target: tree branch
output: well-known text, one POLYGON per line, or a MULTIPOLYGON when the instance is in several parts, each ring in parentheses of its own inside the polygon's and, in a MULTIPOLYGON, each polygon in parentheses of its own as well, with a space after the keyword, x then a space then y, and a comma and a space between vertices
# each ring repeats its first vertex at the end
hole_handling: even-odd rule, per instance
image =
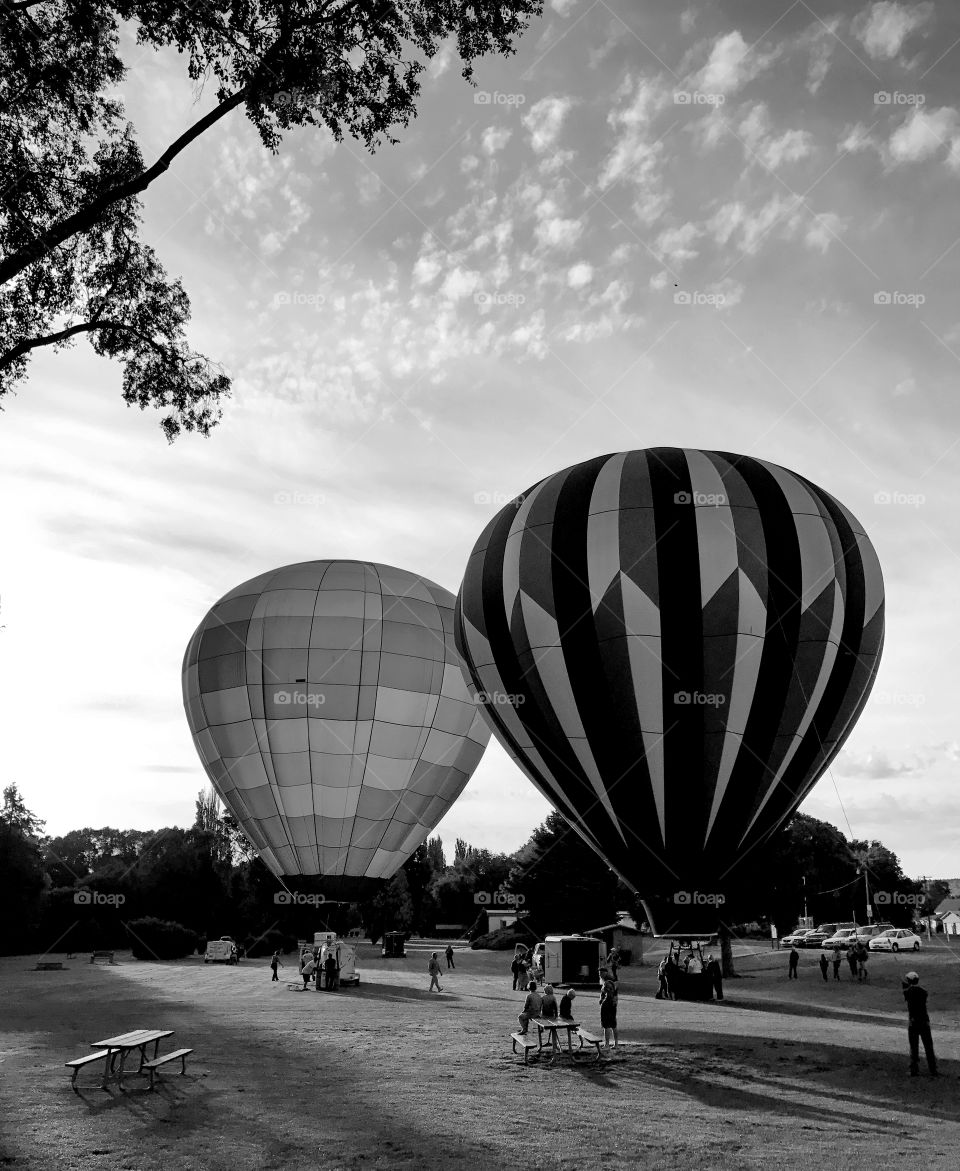
POLYGON ((50 335, 40 335, 22 340, 0 356, 0 371, 9 366, 19 358, 34 349, 56 344, 82 333, 87 333, 97 330, 109 330, 128 334, 144 342, 168 358, 174 357, 183 364, 184 359, 178 354, 175 347, 167 346, 121 322, 110 319, 100 320, 95 316, 92 320, 80 323, 50 335))
POLYGON ((152 166, 138 175, 99 194, 80 210, 51 227, 32 243, 0 261, 0 285, 7 283, 30 265, 50 252, 74 234, 85 231, 94 226, 109 206, 142 192, 157 178, 166 171, 177 156, 197 138, 245 100, 250 88, 250 82, 193 125, 176 140, 152 166))

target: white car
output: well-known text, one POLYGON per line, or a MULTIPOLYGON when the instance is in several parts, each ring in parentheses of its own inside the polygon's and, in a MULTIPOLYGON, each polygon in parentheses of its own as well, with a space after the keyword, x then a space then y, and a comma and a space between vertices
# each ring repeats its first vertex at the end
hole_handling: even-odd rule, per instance
POLYGON ((786 947, 804 947, 803 941, 805 936, 813 933, 813 928, 806 928, 797 930, 784 936, 781 940, 781 946, 786 947))
POLYGON ((921 950, 921 940, 915 933, 907 929, 898 929, 894 928, 883 932, 870 940, 868 946, 870 951, 890 951, 895 952, 911 950, 915 952, 921 950))
POLYGON ((844 950, 852 943, 856 942, 857 928, 847 928, 839 930, 825 940, 821 946, 826 950, 831 951, 838 947, 844 950))

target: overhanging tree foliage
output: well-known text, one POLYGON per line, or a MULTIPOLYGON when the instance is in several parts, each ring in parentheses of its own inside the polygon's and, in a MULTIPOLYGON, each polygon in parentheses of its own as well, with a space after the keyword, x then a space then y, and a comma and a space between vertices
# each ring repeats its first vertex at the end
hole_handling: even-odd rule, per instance
POLYGON ((123 396, 127 404, 166 410, 161 426, 171 442, 183 429, 209 435, 231 383, 217 365, 189 348, 184 331, 190 315, 189 299, 179 282, 169 278, 152 249, 139 239, 141 196, 191 144, 236 109, 243 109, 266 149, 275 153, 290 126, 327 127, 339 143, 347 133, 372 151, 415 116, 420 74, 447 36, 455 36, 465 79, 472 83, 472 61, 488 53, 512 54, 514 41, 542 10, 542 0, 241 0, 186 5, 159 0, 22 0, 0 5, 0 399, 25 377, 30 354, 42 347, 61 349, 85 333, 96 352, 123 362, 123 396), (128 72, 118 52, 121 24, 135 25, 138 43, 157 49, 173 46, 185 57, 189 78, 201 88, 208 80, 216 83, 216 104, 181 133, 151 164, 144 161, 121 103, 109 94, 128 72))

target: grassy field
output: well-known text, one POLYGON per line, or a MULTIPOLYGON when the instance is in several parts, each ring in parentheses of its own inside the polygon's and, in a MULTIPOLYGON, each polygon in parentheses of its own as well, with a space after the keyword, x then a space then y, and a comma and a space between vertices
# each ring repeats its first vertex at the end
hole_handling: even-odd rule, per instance
MULTIPOLYGON (((802 954, 800 980, 787 982, 785 953, 738 948, 739 980, 728 981, 723 1005, 655 1001, 653 966, 621 971, 620 1056, 598 1068, 585 1063, 523 1066, 508 1041, 522 997, 510 990, 509 953, 458 951, 442 995, 427 993, 429 945, 413 942, 405 959, 385 961, 368 945, 360 947, 361 986, 333 994, 293 991, 297 973, 293 956, 272 985, 267 960, 244 961, 236 968, 205 966, 199 957, 173 963, 143 963, 119 952, 114 968, 77 956, 61 972, 35 973, 31 957, 0 959, 0 1166, 105 1169, 401 1168, 682 1167, 704 1163, 720 1168, 833 1166, 854 1154, 857 1163, 955 1169, 960 1163, 960 963, 943 944, 915 956, 873 955, 869 984, 822 982, 813 955, 802 954), (184 1079, 171 1072, 152 1094, 145 1078, 129 1078, 127 1093, 100 1090, 96 1065, 81 1071, 77 1096, 62 1062, 90 1051, 91 1041, 139 1027, 176 1029, 169 1045, 194 1047, 184 1079), (927 988, 942 1079, 910 1078, 900 978, 915 967, 927 988)), ((578 995, 579 1019, 598 1027, 597 992, 578 995)))

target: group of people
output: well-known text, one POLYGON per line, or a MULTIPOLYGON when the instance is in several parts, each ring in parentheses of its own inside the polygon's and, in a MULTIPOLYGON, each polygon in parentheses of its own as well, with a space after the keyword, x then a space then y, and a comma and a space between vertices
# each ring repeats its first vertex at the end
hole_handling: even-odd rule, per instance
MULTIPOLYGON (((850 943, 846 949, 846 958, 852 979, 856 979, 861 983, 867 980, 867 962, 869 958, 869 951, 864 941, 858 940, 850 943)), ((824 947, 821 951, 818 962, 823 980, 828 981, 828 973, 832 964, 833 979, 839 982, 844 953, 840 946, 836 946, 830 950, 824 947)), ((798 979, 798 969, 800 954, 794 946, 789 953, 788 978, 798 979)))
POLYGON ((329 991, 338 991, 340 970, 338 949, 334 945, 326 944, 312 948, 304 948, 300 954, 299 967, 301 977, 303 981, 303 990, 307 990, 311 979, 315 982, 317 988, 329 991))
POLYGON ((543 974, 539 966, 539 958, 533 949, 525 948, 521 945, 517 945, 511 965, 511 969, 513 980, 513 990, 527 990, 531 980, 542 979, 543 974))
POLYGON ((677 999, 680 984, 679 973, 701 976, 706 976, 709 987, 709 994, 704 994, 704 999, 712 999, 714 995, 718 1001, 723 1001, 722 969, 718 960, 711 954, 703 956, 690 947, 683 953, 678 945, 676 952, 672 943, 670 950, 658 966, 658 987, 655 995, 657 999, 677 999))
MULTIPOLYGON (((527 987, 525 1000, 518 1018, 521 1035, 526 1035, 531 1021, 542 1020, 556 1020, 574 1022, 573 1004, 577 992, 571 988, 565 990, 558 1002, 553 984, 546 984, 541 993, 535 980, 531 980, 527 987)), ((600 1022, 604 1037, 604 1048, 609 1049, 618 1047, 617 1022, 617 1009, 618 997, 616 973, 616 967, 603 967, 599 971, 600 994, 599 998, 600 1022)))

